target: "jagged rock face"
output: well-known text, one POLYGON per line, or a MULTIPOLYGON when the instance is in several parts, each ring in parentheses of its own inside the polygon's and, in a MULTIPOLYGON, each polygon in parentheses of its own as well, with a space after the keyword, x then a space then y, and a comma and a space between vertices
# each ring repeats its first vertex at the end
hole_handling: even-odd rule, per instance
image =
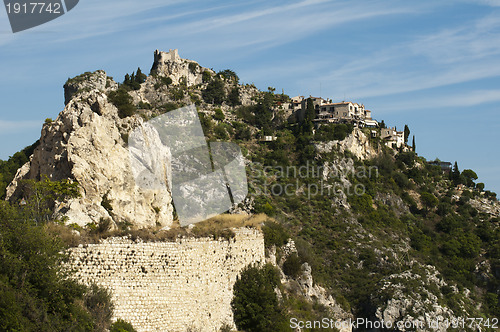
POLYGON ((196 61, 185 59, 179 57, 177 49, 164 52, 156 50, 154 54, 154 62, 150 73, 172 78, 172 84, 179 84, 184 80, 188 87, 190 86, 202 83, 203 72, 208 71, 211 75, 215 74, 213 70, 206 68, 200 66, 196 61))
MULTIPOLYGON (((421 271, 418 274, 411 271, 407 271, 397 274, 390 275, 382 280, 380 289, 378 294, 373 294, 372 297, 386 299, 376 307, 375 314, 375 318, 382 322, 387 326, 391 324, 400 331, 447 331, 447 326, 443 323, 446 319, 450 322, 459 320, 459 317, 450 309, 439 304, 442 299, 442 293, 435 294, 430 291, 432 285, 437 290, 444 286, 448 286, 441 278, 436 268, 430 265, 420 266, 421 271), (408 284, 412 284, 409 288, 408 284)), ((459 292, 456 287, 450 286, 454 294, 459 292)), ((468 290, 464 290, 464 295, 468 296, 468 290)), ((464 303, 459 303, 462 307, 464 303)), ((378 331, 382 329, 374 329, 378 331)))
MULTIPOLYGON (((92 222, 98 222, 102 218, 110 218, 116 222, 127 222, 138 228, 160 224, 166 226, 171 225, 173 208, 170 194, 167 189, 144 189, 136 186, 132 172, 126 139, 129 131, 143 122, 142 117, 136 116, 120 119, 116 107, 109 102, 105 93, 95 88, 89 92, 83 92, 75 95, 55 121, 44 125, 41 133, 40 144, 35 150, 29 162, 21 168, 8 189, 7 197, 11 199, 19 198, 22 194, 16 185, 20 179, 38 179, 44 174, 54 181, 66 178, 76 180, 80 186, 81 197, 57 205, 56 215, 69 217, 68 223, 75 223, 82 226, 92 222), (106 198, 113 210, 103 208, 102 203, 106 198)), ((159 150, 163 147, 150 146, 151 150, 159 150)), ((96 79, 89 82, 98 80, 102 73, 98 73, 96 79)), ((171 160, 163 160, 168 165, 171 160)))
POLYGON ((396 214, 399 217, 406 214, 410 212, 409 208, 408 207, 401 198, 401 197, 393 194, 387 193, 383 193, 377 192, 375 195, 374 199, 375 201, 379 201, 386 206, 390 207, 396 214))
POLYGON ((362 160, 370 159, 378 155, 378 151, 373 148, 370 144, 368 137, 364 134, 362 130, 358 128, 354 128, 352 133, 345 138, 344 140, 340 141, 336 141, 336 140, 324 143, 316 144, 316 149, 320 152, 330 152, 336 146, 341 153, 347 150, 351 152, 353 155, 362 160))
POLYGON ((102 91, 109 90, 115 90, 119 85, 106 75, 106 72, 102 70, 98 70, 93 73, 85 73, 74 78, 68 80, 64 86, 65 105, 67 105, 72 98, 76 94, 80 92, 87 92, 93 89, 97 89, 102 91))
POLYGON ((490 215, 493 217, 500 217, 500 204, 498 201, 494 201, 486 198, 480 197, 479 198, 471 199, 469 202, 470 205, 475 208, 479 211, 490 215))

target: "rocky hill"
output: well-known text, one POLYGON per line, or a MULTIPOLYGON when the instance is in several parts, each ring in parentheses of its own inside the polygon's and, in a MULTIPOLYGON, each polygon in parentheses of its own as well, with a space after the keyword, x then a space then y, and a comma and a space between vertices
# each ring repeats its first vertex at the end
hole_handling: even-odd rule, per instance
MULTIPOLYGON (((183 236, 196 234, 198 227, 178 228, 170 188, 145 189, 135 186, 128 150, 128 135, 147 121, 185 105, 195 104, 207 141, 234 141, 240 146, 246 162, 249 194, 246 200, 232 209, 231 213, 266 214, 262 225, 267 262, 277 267, 280 277, 271 284, 283 317, 306 321, 328 318, 339 322, 360 318, 366 323, 356 327, 360 330, 381 330, 394 327, 401 331, 446 330, 449 323, 461 330, 491 330, 500 312, 500 205, 495 194, 484 190, 484 184, 476 184, 473 170, 459 171, 457 164, 451 171, 431 164, 407 147, 396 149, 386 146, 380 136, 381 128, 358 128, 349 123, 314 124, 315 109, 308 106, 304 120, 298 121, 293 110, 283 106, 290 103, 288 95, 259 91, 254 85, 242 84, 232 70, 212 71, 194 61, 180 58, 176 50, 154 53, 154 62, 149 76, 138 69, 118 84, 102 70, 69 79, 65 86, 66 107, 55 120, 47 120, 43 127, 40 142, 7 189, 7 199, 16 203, 26 197, 24 179, 43 180, 45 175, 52 181, 67 179, 78 184, 80 196, 54 202, 52 218, 79 225, 78 230, 82 234, 109 219, 112 229, 144 229, 151 234, 170 228, 183 236), (482 322, 466 320, 472 317, 484 318, 482 322)), ((169 150, 152 139, 150 149, 161 152, 162 169, 170 170, 169 150)), ((237 312, 234 317, 237 328, 243 325, 237 312)), ((219 236, 219 231, 211 230, 212 236, 219 236)))

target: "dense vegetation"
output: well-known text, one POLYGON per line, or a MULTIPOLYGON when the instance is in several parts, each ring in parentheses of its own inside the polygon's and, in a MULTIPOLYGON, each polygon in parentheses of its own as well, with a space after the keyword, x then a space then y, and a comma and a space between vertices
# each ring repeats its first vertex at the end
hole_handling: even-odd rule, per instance
MULTIPOLYGON (((87 287, 70 278, 69 272, 62 267, 67 258, 63 241, 52 231, 60 221, 50 219, 54 200, 64 201, 65 199, 78 196, 76 184, 68 181, 50 181, 46 177, 41 181, 24 181, 25 193, 23 204, 0 201, 0 331, 104 331, 110 328, 113 307, 110 295, 107 291, 94 285, 87 287)), ((12 177, 11 169, 25 162, 35 146, 31 146, 17 153, 6 162, 1 162, 2 169, 0 175, 7 180, 12 177)), ((134 331, 123 328, 113 331, 134 331)))

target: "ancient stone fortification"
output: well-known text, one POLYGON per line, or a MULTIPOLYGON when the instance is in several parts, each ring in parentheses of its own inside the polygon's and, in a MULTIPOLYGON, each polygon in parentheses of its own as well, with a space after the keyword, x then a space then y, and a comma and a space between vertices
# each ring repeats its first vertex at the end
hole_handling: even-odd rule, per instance
POLYGON ((98 244, 91 244, 71 249, 70 266, 76 270, 75 277, 86 284, 94 283, 106 287, 112 291, 115 306, 114 319, 121 318, 131 322, 138 331, 185 331, 191 327, 203 331, 217 331, 225 323, 233 325, 233 318, 230 304, 233 294, 232 289, 237 276, 242 269, 249 264, 265 261, 263 234, 255 229, 243 228, 235 230, 236 236, 228 241, 224 239, 215 240, 207 238, 196 239, 192 238, 179 239, 175 242, 135 242, 126 238, 110 238, 98 244))
POLYGON ((168 52, 164 52, 156 50, 154 54, 154 62, 150 73, 171 78, 174 85, 183 82, 188 86, 199 84, 203 83, 203 72, 207 71, 212 75, 216 74, 213 70, 200 66, 196 61, 180 58, 177 48, 168 52))

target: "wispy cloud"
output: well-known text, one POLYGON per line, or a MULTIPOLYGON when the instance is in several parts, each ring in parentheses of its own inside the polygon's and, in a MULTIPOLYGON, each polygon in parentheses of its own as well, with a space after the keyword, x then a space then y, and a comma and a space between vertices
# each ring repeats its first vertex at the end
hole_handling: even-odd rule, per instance
POLYGON ((493 7, 500 7, 500 0, 460 0, 463 2, 488 6, 493 7))
POLYGON ((454 28, 447 28, 432 34, 421 36, 414 36, 412 40, 393 45, 381 51, 376 51, 354 59, 325 75, 333 89, 347 91, 352 95, 360 97, 371 97, 389 95, 440 87, 482 79, 500 76, 500 22, 494 14, 471 22, 463 22, 462 26, 454 28))
POLYGON ((0 120, 0 135, 10 135, 10 134, 24 131, 28 129, 32 129, 41 128, 42 124, 42 120, 36 121, 10 121, 0 120))

